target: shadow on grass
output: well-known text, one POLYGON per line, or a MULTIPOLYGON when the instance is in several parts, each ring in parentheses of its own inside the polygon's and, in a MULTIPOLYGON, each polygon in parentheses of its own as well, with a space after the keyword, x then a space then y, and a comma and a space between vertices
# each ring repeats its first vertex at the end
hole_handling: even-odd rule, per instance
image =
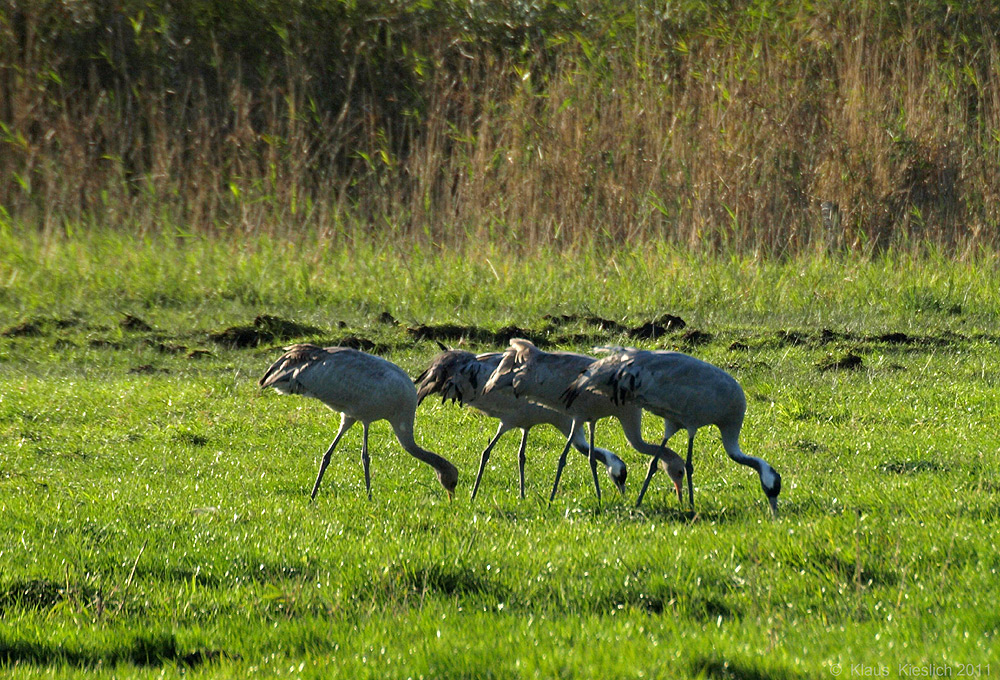
MULTIPOLYGON (((70 595, 64 585, 47 579, 29 579, 27 580, 17 580, 6 583, 0 589, 0 616, 9 608, 19 608, 38 611, 50 609, 70 595)), ((81 589, 80 595, 89 599, 93 594, 93 589, 81 589)))
MULTIPOLYGON (((624 521, 645 522, 654 520, 658 523, 671 524, 689 524, 706 523, 718 525, 732 524, 744 524, 749 520, 760 518, 771 519, 771 512, 766 503, 753 499, 747 501, 746 506, 736 507, 696 507, 693 512, 686 504, 682 507, 677 506, 676 502, 672 504, 668 501, 657 503, 644 502, 640 508, 629 508, 629 515, 621 517, 624 521)), ((798 515, 792 504, 783 504, 779 501, 779 518, 798 515)))
POLYGON ((893 587, 900 583, 901 577, 898 570, 886 564, 884 559, 879 560, 877 556, 865 552, 860 556, 847 552, 839 554, 824 550, 816 550, 788 559, 788 565, 793 569, 812 574, 837 585, 850 588, 893 587))
POLYGON ((729 661, 714 657, 698 657, 691 664, 692 675, 708 678, 712 680, 790 680, 807 677, 800 674, 769 668, 762 668, 753 664, 729 661))
MULTIPOLYGON (((745 505, 722 507, 705 505, 692 511, 686 503, 682 506, 678 505, 675 496, 656 499, 649 494, 639 508, 634 506, 634 497, 598 505, 562 506, 558 499, 547 509, 552 513, 559 514, 570 520, 589 519, 603 523, 612 522, 623 524, 644 524, 683 525, 705 523, 721 525, 730 524, 742 524, 759 519, 772 519, 772 515, 763 495, 747 500, 745 505)), ((517 510, 503 509, 489 509, 490 515, 497 518, 515 520, 523 516, 534 516, 538 513, 527 510, 519 514, 517 510)), ((800 504, 779 501, 779 519, 802 515, 800 504)))
POLYGON ((124 643, 100 648, 76 648, 63 644, 38 641, 12 640, 0 635, 0 666, 28 665, 47 666, 66 665, 80 667, 112 666, 125 663, 137 666, 152 667, 175 663, 193 667, 223 658, 240 658, 213 650, 183 653, 179 650, 174 636, 170 634, 153 634, 137 634, 124 643))
POLYGON ((893 461, 888 461, 878 466, 878 471, 887 474, 906 475, 927 472, 940 472, 944 468, 938 463, 931 460, 895 460, 893 461))
POLYGON ((211 567, 204 569, 196 565, 176 565, 166 566, 159 564, 138 567, 135 573, 137 577, 160 582, 176 583, 211 588, 229 587, 242 582, 247 583, 276 584, 288 581, 300 581, 306 577, 306 572, 299 566, 250 555, 233 556, 225 570, 211 567))
POLYGON ((477 571, 469 566, 431 563, 422 565, 400 564, 391 565, 360 588, 358 594, 361 599, 388 603, 434 595, 470 600, 477 600, 484 597, 502 601, 510 599, 511 594, 506 586, 491 577, 483 570, 477 571))
POLYGON ((711 622, 719 619, 732 620, 738 617, 741 613, 739 609, 728 604, 723 597, 710 594, 679 591, 669 586, 661 584, 654 584, 644 588, 635 588, 616 591, 595 600, 592 604, 592 609, 595 613, 604 614, 610 611, 628 608, 643 611, 652 614, 662 614, 666 612, 675 612, 699 622, 711 622))

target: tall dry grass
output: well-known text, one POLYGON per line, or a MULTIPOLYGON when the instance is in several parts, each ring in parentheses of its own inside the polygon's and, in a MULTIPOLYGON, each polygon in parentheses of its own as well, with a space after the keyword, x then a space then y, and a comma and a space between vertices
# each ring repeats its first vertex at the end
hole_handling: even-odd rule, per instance
POLYGON ((0 205, 11 219, 52 231, 83 223, 129 229, 292 234, 305 229, 336 238, 413 237, 455 247, 491 238, 521 248, 554 241, 572 245, 653 239, 724 251, 777 254, 826 249, 864 251, 932 245, 960 254, 1000 243, 1000 98, 996 83, 1000 12, 989 3, 795 2, 637 2, 624 11, 609 3, 495 3, 486 10, 475 3, 442 3, 434 12, 413 4, 345 10, 343 4, 319 2, 282 10, 262 2, 243 5, 261 12, 257 20, 232 14, 185 22, 156 3, 120 3, 117 11, 86 2, 8 3, 0 11, 0 205), (59 46, 84 26, 92 51, 85 58, 59 46))

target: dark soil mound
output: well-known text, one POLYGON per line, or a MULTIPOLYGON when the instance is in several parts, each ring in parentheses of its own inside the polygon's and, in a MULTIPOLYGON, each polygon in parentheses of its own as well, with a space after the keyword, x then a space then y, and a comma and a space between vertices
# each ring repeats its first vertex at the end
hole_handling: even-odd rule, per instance
POLYGON ((229 327, 220 332, 210 334, 209 339, 216 343, 236 348, 256 347, 262 344, 316 334, 322 332, 320 328, 290 321, 269 315, 258 315, 251 325, 229 327))

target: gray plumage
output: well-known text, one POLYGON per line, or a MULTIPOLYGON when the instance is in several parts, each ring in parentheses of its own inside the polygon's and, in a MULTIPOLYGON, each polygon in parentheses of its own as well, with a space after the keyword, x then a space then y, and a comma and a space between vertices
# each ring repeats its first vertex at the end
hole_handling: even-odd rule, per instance
MULTIPOLYGON (((606 357, 592 364, 575 380, 566 393, 564 401, 570 404, 590 393, 597 392, 607 395, 617 404, 634 403, 664 418, 664 445, 674 433, 681 429, 688 431, 688 448, 686 466, 690 504, 693 509, 692 457, 694 436, 699 428, 714 424, 720 431, 724 448, 731 459, 756 471, 773 513, 777 514, 777 499, 781 489, 781 477, 765 460, 744 454, 738 445, 746 408, 746 401, 743 389, 731 375, 712 364, 679 352, 641 350, 626 348, 614 350, 606 357)), ((640 503, 651 474, 646 479, 639 498, 640 503)))
MULTIPOLYGON (((497 431, 482 453, 478 471, 471 498, 476 496, 484 470, 493 448, 502 435, 509 430, 519 428, 522 432, 518 457, 520 497, 525 497, 524 469, 526 445, 530 429, 536 425, 547 424, 555 426, 581 454, 589 457, 589 445, 582 433, 573 429, 573 420, 569 415, 515 396, 511 388, 499 388, 485 393, 485 384, 501 361, 501 353, 474 354, 466 351, 452 349, 444 351, 435 357, 427 368, 417 379, 418 397, 419 402, 431 394, 440 394, 443 402, 448 400, 472 407, 488 416, 500 420, 497 431)), ((606 467, 608 475, 619 490, 624 493, 627 471, 624 462, 610 450, 594 447, 594 457, 606 467)))
POLYGON ((341 424, 334 440, 323 457, 311 496, 315 498, 323 475, 333 452, 344 433, 356 422, 361 421, 363 428, 362 460, 368 495, 371 499, 368 445, 369 426, 373 421, 388 420, 398 440, 407 452, 434 468, 440 482, 451 497, 457 484, 458 471, 448 460, 417 445, 413 433, 414 416, 418 400, 416 390, 408 374, 390 361, 353 349, 341 347, 322 348, 309 344, 297 344, 285 348, 286 352, 274 362, 259 381, 261 389, 271 387, 283 394, 299 394, 315 398, 342 414, 341 424))
MULTIPOLYGON (((585 423, 589 425, 590 446, 593 447, 595 422, 599 419, 610 416, 619 420, 629 444, 638 451, 652 457, 650 467, 664 466, 674 483, 680 499, 684 468, 683 460, 672 450, 644 441, 641 430, 641 408, 630 403, 619 404, 602 394, 586 390, 570 407, 560 398, 572 381, 596 359, 592 357, 566 352, 543 352, 527 340, 513 338, 483 390, 487 394, 497 390, 510 389, 516 397, 525 398, 566 414, 572 419, 571 434, 561 454, 550 499, 554 498, 572 439, 585 423)), ((600 500, 600 490, 596 472, 596 459, 590 459, 596 493, 600 500)))

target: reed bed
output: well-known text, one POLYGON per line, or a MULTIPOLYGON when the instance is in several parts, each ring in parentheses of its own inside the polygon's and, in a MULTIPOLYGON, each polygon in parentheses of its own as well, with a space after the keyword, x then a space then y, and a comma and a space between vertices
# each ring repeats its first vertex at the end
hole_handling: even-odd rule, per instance
POLYGON ((136 233, 267 234, 283 237, 314 231, 335 243, 405 238, 454 248, 489 241, 509 249, 586 246, 595 242, 662 241, 707 252, 773 255, 820 252, 942 249, 960 257, 997 245, 1000 168, 1000 96, 996 83, 1000 11, 992 3, 766 2, 573 2, 433 3, 247 2, 236 5, 151 1, 7 2, 0 4, 0 196, 4 219, 28 229, 59 232, 99 225, 136 233))

